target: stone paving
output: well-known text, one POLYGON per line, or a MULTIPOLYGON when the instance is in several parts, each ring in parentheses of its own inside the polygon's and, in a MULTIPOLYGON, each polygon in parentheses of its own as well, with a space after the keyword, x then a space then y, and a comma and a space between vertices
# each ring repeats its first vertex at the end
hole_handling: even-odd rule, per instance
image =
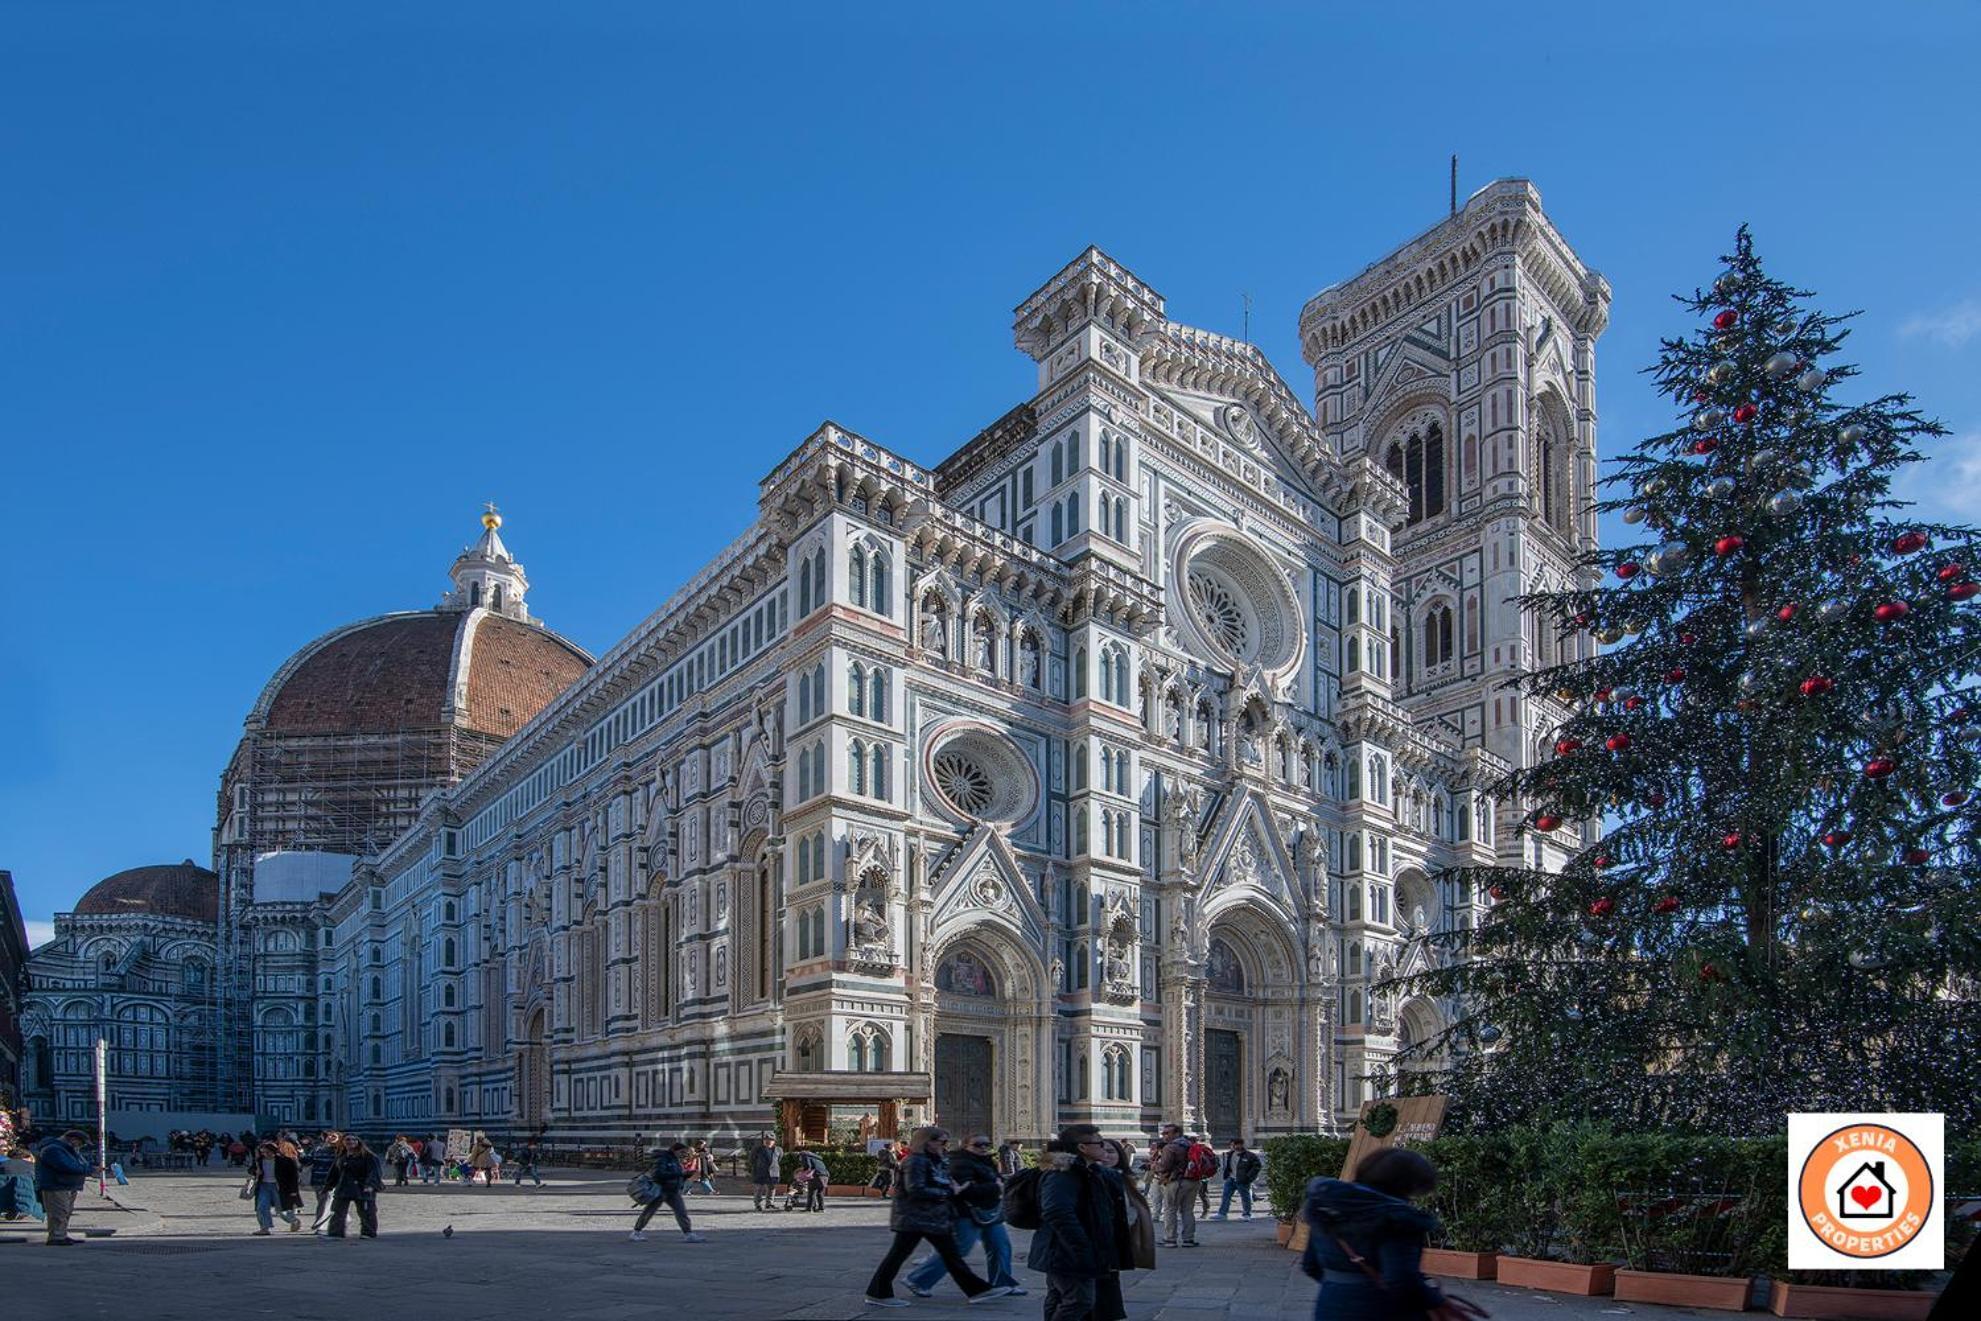
MULTIPOLYGON (((181 1321, 258 1317, 303 1321, 485 1321, 492 1317, 555 1317, 559 1321, 619 1321, 652 1314, 730 1321, 822 1321, 891 1315, 862 1305, 863 1286, 886 1245, 884 1202, 838 1198, 823 1215, 754 1212, 747 1196, 726 1192, 688 1199, 703 1244, 684 1243, 663 1209, 640 1244, 627 1240, 633 1214, 623 1194, 624 1175, 551 1170, 545 1188, 389 1187, 380 1200, 381 1238, 332 1241, 278 1227, 273 1238, 255 1238, 251 1204, 238 1200, 235 1171, 135 1174, 130 1187, 113 1189, 116 1205, 84 1192, 74 1222, 81 1231, 114 1231, 67 1250, 43 1247, 38 1222, 0 1222, 0 1290, 36 1321, 99 1318, 181 1321)), ((1158 1269, 1125 1277, 1133 1321, 1289 1321, 1312 1316, 1315 1287, 1274 1241, 1272 1220, 1263 1213, 1250 1222, 1205 1223, 1199 1249, 1162 1251, 1158 1269)), ((1559 1321, 1636 1313, 1681 1315, 1685 1312, 1468 1284, 1459 1289, 1506 1321, 1559 1321)), ((1020 1278, 1033 1293, 967 1310, 970 1316, 1037 1318, 1044 1281, 1022 1269, 1026 1233, 1015 1232, 1020 1278)), ((901 1315, 963 1317, 964 1301, 947 1281, 901 1315)))

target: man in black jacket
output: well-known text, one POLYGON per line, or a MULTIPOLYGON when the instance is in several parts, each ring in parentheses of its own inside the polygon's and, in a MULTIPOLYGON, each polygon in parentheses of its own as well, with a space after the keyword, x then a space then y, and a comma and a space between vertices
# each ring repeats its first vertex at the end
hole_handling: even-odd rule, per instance
POLYGON ((1046 1152, 1042 1165, 1046 1171, 1039 1188, 1040 1227, 1033 1235, 1027 1265, 1047 1276, 1048 1286, 1044 1301, 1044 1321, 1092 1321, 1100 1282, 1112 1273, 1131 1266, 1125 1208, 1109 1182, 1120 1177, 1097 1165, 1103 1145, 1099 1129, 1090 1123, 1064 1127, 1046 1152))
POLYGON ((1242 1220, 1250 1220, 1252 1216, 1253 1187, 1262 1169, 1259 1155, 1249 1150, 1243 1138, 1234 1138, 1221 1159, 1222 1192, 1219 1208, 1214 1218, 1218 1220, 1227 1220, 1234 1192, 1241 1198, 1242 1220))
POLYGON ((750 1165, 753 1188, 753 1208, 760 1211, 779 1210, 775 1198, 775 1190, 780 1179, 782 1154, 773 1135, 767 1133, 762 1135, 759 1146, 750 1152, 750 1165))
POLYGON ((633 1241, 644 1241, 644 1229, 662 1204, 670 1206, 686 1242, 704 1242, 703 1236, 693 1233, 682 1192, 686 1175, 682 1160, 688 1149, 686 1143, 675 1143, 670 1148, 658 1151, 647 1176, 656 1191, 643 1208, 629 1237, 633 1241))

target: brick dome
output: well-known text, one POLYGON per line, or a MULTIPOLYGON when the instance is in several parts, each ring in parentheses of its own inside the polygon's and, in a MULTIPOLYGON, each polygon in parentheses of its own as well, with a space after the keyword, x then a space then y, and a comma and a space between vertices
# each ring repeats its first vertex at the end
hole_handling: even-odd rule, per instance
POLYGON ((113 916, 150 915, 181 918, 211 924, 218 918, 217 874, 188 859, 180 863, 144 866, 121 871, 97 883, 81 897, 73 909, 76 914, 113 916))
POLYGON ((250 719, 268 733, 300 735, 380 734, 453 725, 504 738, 515 732, 583 673, 591 659, 582 649, 542 626, 483 610, 437 609, 380 616, 332 632, 304 647, 284 664, 265 690, 250 719))

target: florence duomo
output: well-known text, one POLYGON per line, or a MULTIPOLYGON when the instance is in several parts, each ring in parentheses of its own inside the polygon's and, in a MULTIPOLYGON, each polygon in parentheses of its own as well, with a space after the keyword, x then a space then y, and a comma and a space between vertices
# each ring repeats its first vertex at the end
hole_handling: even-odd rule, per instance
POLYGON ((1141 1134, 1167 1118, 1218 1137, 1335 1131, 1350 1121, 1393 1055, 1453 1021, 1453 1005, 1396 993, 1397 978, 1447 956, 1434 935, 1475 926, 1491 900, 1442 874, 1494 862, 1554 869, 1584 844, 1573 825, 1547 834, 1513 829, 1525 808, 1486 791, 1546 754, 1566 713, 1508 683, 1576 653, 1514 598, 1581 586, 1596 533, 1594 352, 1610 293, 1549 222, 1535 186, 1507 178, 1303 307, 1298 390, 1253 345, 1171 320, 1159 279, 1090 246, 1017 304, 1013 340, 1036 367, 1036 390, 962 444, 876 439, 828 421, 794 447, 764 438, 754 521, 622 638, 596 657, 555 631, 557 582, 531 583, 513 551, 560 533, 488 510, 431 609, 417 583, 376 583, 381 613, 309 641, 240 704, 245 724, 217 783, 212 857, 112 875, 79 898, 31 960, 22 1097, 37 1113, 80 1122, 95 1112, 89 1047, 110 1042, 112 1108, 251 1113, 288 1125, 419 1131, 457 1127, 605 1144, 663 1131, 729 1141, 761 1131, 821 1139, 834 1110, 1036 1140, 1079 1120, 1141 1134))

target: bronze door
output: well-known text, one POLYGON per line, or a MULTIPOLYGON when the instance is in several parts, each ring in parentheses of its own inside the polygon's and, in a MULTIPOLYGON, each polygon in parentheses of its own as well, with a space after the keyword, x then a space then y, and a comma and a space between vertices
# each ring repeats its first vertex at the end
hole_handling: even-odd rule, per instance
POLYGON ((994 1085, 992 1070, 992 1041, 987 1037, 941 1034, 936 1041, 934 1095, 936 1122, 949 1131, 958 1147, 974 1133, 992 1133, 991 1099, 994 1085))
POLYGON ((1206 1035, 1205 1121, 1209 1130, 1207 1135, 1218 1149, 1222 1149, 1234 1137, 1251 1137, 1243 1129, 1241 1046, 1239 1035, 1231 1031, 1212 1029, 1206 1035))

